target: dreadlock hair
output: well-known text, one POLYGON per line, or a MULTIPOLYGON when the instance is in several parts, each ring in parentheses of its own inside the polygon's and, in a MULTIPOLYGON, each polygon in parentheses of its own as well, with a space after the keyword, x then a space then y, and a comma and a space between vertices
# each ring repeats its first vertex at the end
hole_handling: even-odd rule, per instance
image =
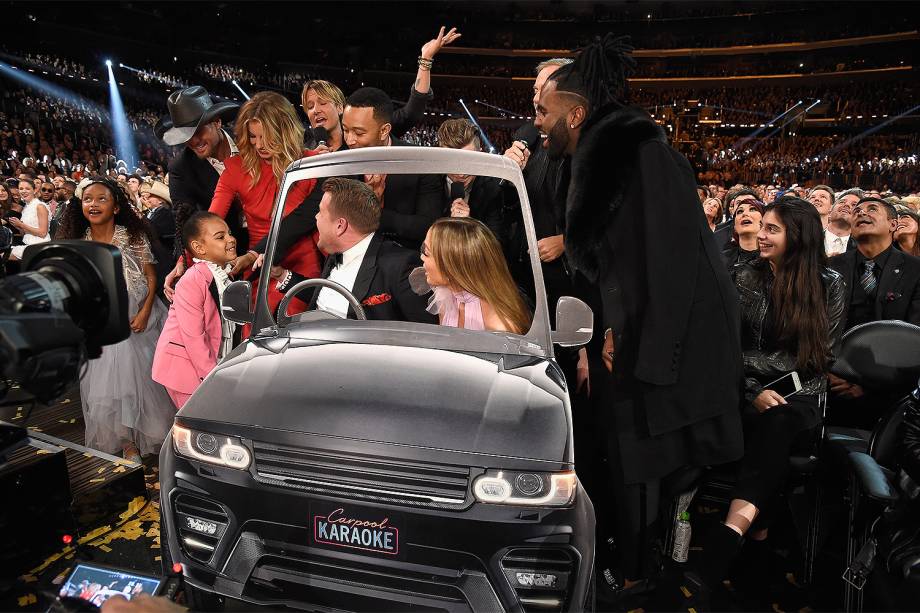
POLYGON ((562 66, 550 76, 549 80, 555 81, 557 91, 573 93, 582 97, 587 101, 587 116, 607 104, 624 100, 628 90, 628 78, 636 69, 636 60, 630 55, 634 49, 628 36, 616 36, 612 33, 607 33, 602 39, 599 35, 592 43, 581 49, 573 63, 562 66))
MULTIPOLYGON (((144 236, 153 245, 159 244, 146 220, 140 217, 133 208, 127 188, 112 178, 97 176, 91 178, 91 182, 84 186, 84 191, 92 185, 100 184, 107 188, 111 194, 118 209, 114 216, 114 224, 125 227, 131 244, 137 244, 144 236)), ((55 235, 55 239, 84 239, 89 222, 83 214, 82 201, 74 200, 66 207, 62 216, 59 227, 55 235)))

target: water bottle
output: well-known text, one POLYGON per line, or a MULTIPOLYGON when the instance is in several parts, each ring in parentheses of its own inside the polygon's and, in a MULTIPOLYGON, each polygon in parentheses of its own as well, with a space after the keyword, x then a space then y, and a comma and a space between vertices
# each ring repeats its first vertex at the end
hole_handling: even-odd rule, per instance
POLYGON ((684 511, 680 515, 676 524, 674 538, 674 542, 672 556, 673 560, 683 563, 687 561, 691 537, 691 527, 689 519, 690 517, 688 512, 684 511))

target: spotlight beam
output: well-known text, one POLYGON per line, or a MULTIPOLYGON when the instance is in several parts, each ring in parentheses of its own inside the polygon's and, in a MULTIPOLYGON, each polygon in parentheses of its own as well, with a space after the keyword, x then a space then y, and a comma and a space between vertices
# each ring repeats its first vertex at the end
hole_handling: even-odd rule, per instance
POLYGON ((507 115, 511 115, 513 117, 520 117, 521 114, 501 107, 496 105, 491 104, 481 100, 476 100, 473 102, 498 111, 507 115))
POLYGON ((112 129, 117 157, 125 161, 129 168, 135 168, 137 164, 137 148, 119 91, 117 82, 114 76, 113 69, 109 61, 107 65, 112 129))
POLYGON ((0 73, 28 87, 63 100, 65 104, 78 108, 90 109, 104 117, 108 118, 108 111, 103 106, 72 91, 33 75, 25 70, 21 70, 3 62, 0 62, 0 73))
POLYGON ((911 114, 920 108, 920 104, 913 107, 895 116, 876 126, 872 127, 840 144, 817 157, 828 157, 841 151, 850 145, 860 140, 877 132, 883 128, 900 119, 911 114))
POLYGON ((756 137, 772 124, 775 124, 777 121, 791 112, 804 103, 800 99, 797 103, 772 119, 763 123, 764 127, 759 128, 747 136, 740 139, 729 148, 737 151, 745 144, 752 139, 756 137))
POLYGON ((808 107, 794 116, 790 119, 784 120, 782 124, 767 134, 757 143, 751 148, 747 155, 751 154, 758 149, 760 145, 768 139, 776 134, 792 123, 801 116, 806 115, 813 108, 822 101, 818 99, 808 107))
POLYGON ((489 153, 495 153, 495 148, 489 140, 485 132, 468 108, 463 99, 461 98, 459 102, 468 116, 471 121, 477 128, 484 142, 488 148, 489 153))
POLYGON ((231 82, 240 92, 245 98, 247 100, 251 99, 249 95, 247 93, 239 84, 235 78, 231 82))

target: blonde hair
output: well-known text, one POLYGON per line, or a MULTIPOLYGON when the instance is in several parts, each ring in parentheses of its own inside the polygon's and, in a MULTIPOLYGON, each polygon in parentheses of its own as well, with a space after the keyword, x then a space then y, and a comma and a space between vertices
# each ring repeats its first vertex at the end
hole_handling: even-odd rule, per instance
POLYGON ((334 84, 325 80, 308 80, 303 87, 301 97, 302 107, 305 113, 307 112, 307 95, 310 90, 314 91, 318 97, 330 102, 343 109, 346 101, 343 92, 334 84))
POLYGON ((478 130, 468 119, 462 118, 450 119, 443 122, 438 129, 437 135, 439 145, 446 148, 459 149, 471 142, 475 142, 478 149, 481 143, 478 130))
POLYGON ((431 256, 448 285, 469 292, 490 305, 502 321, 516 334, 524 334, 530 327, 531 315, 521 296, 519 289, 512 278, 500 245, 493 233, 481 222, 472 218, 443 218, 436 221, 430 228, 430 242, 431 256))
POLYGON ((248 127, 250 122, 257 121, 262 125, 264 146, 272 153, 271 164, 276 181, 279 185, 285 169, 294 161, 303 157, 304 128, 293 106, 286 98, 275 92, 258 92, 241 107, 236 121, 235 134, 244 169, 252 178, 252 186, 259 182, 261 171, 261 161, 256 150, 249 142, 248 127))

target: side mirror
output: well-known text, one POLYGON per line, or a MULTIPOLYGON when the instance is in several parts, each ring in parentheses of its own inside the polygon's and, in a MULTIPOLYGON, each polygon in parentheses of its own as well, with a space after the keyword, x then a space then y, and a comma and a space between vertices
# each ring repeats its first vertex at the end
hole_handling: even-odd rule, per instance
POLYGON ((593 332, 593 313, 590 307, 579 299, 569 296, 563 296, 558 299, 556 310, 556 329, 552 334, 553 343, 565 347, 571 347, 585 345, 591 340, 593 332))
POLYGON ((248 324, 253 322, 254 318, 254 314, 252 308, 252 287, 250 281, 234 281, 225 288, 222 298, 222 306, 223 316, 229 321, 240 324, 248 324))

